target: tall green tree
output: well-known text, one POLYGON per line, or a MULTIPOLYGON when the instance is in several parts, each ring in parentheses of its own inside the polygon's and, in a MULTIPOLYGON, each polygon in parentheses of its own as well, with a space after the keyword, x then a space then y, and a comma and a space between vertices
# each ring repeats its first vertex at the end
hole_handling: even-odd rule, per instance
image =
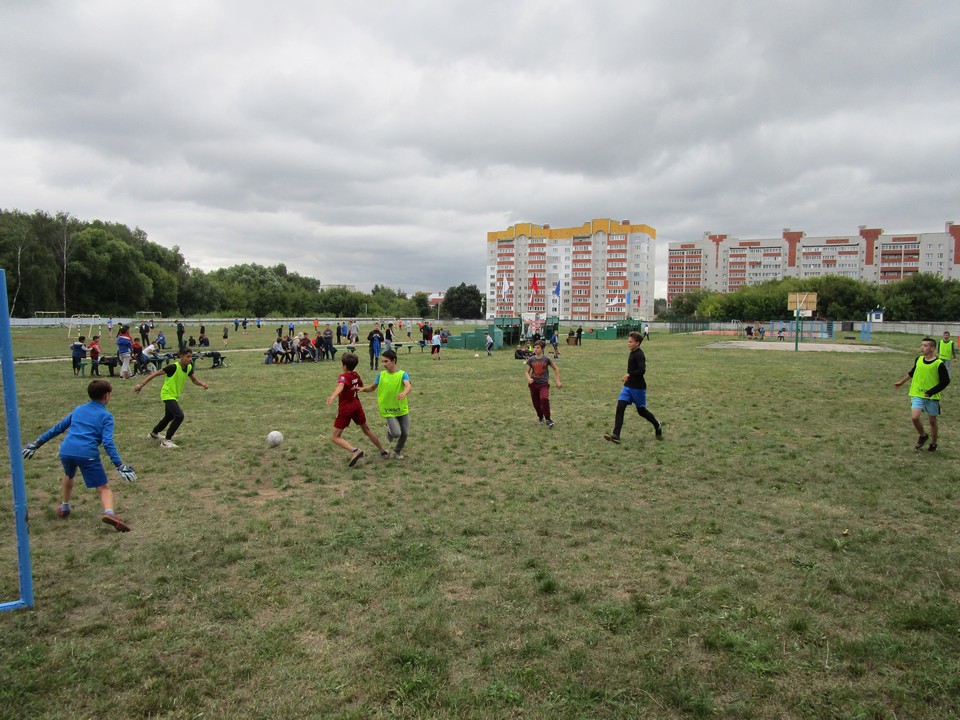
POLYGON ((452 286, 446 291, 441 310, 443 317, 467 319, 479 319, 483 317, 483 296, 479 289, 476 285, 468 285, 462 283, 458 286, 452 286))
POLYGON ((429 295, 426 293, 421 291, 414 293, 411 299, 414 305, 416 316, 423 318, 427 317, 430 313, 429 295))

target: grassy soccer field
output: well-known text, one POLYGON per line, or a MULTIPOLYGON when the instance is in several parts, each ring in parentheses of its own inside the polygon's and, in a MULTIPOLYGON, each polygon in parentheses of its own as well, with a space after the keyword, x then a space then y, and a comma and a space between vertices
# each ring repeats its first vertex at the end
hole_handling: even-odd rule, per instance
MULTIPOLYGON (((946 390, 939 453, 915 452, 906 389, 894 390, 920 346, 917 337, 880 336, 879 342, 904 352, 877 354, 768 352, 705 349, 711 338, 657 334, 646 344, 649 408, 666 423, 665 442, 655 442, 652 427, 628 410, 621 446, 605 442, 626 362, 626 341, 593 341, 561 350, 562 389, 551 388, 555 429, 537 425, 519 362, 507 351, 474 359, 474 351, 445 351, 441 361, 401 348, 400 366, 411 375, 411 434, 403 461, 381 461, 357 428, 344 433, 368 453, 355 470, 329 439, 336 410, 325 406, 340 365, 264 366, 261 352, 231 352, 224 370, 197 363, 208 392, 187 384, 177 450, 162 450, 145 436, 162 414, 157 380, 136 396, 130 383, 113 382, 118 448, 141 477, 131 486, 110 473, 119 513, 134 530, 121 535, 99 522, 97 495, 78 484, 71 519, 58 520, 59 466, 55 441, 26 463, 36 608, 0 615, 0 718, 129 717, 174 718, 943 718, 960 716, 960 557, 957 480, 960 386, 946 390), (276 428, 287 440, 268 450, 264 436, 276 428)), ((32 440, 85 398, 86 381, 72 378, 63 331, 15 331, 16 355, 64 355, 60 362, 16 366, 24 441, 32 440)), ((0 491, 0 601, 17 593, 9 481, 0 491)), ((235 337, 230 347, 266 348, 272 332, 235 337)), ((371 425, 385 441, 373 394, 362 397, 371 425)), ((361 376, 373 380, 361 347, 361 376)))

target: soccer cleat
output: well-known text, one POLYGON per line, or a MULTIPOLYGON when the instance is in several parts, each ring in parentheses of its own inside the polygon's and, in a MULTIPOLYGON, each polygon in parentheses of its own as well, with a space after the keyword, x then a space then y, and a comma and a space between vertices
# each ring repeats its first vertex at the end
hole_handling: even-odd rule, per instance
POLYGON ((131 528, 127 525, 118 517, 112 514, 104 514, 102 517, 102 522, 112 526, 118 532, 129 532, 131 528))
POLYGON ((655 435, 657 440, 663 440, 663 423, 658 420, 658 424, 655 430, 655 435))
POLYGON ((548 418, 547 420, 546 418, 546 424, 549 428, 553 428, 555 424, 555 422, 548 418))
POLYGON ((390 452, 390 457, 395 460, 403 460, 404 458, 403 454, 399 452, 395 451, 390 452))
POLYGON ((611 442, 615 444, 620 444, 621 440, 619 436, 615 434, 604 434, 604 439, 611 442))
POLYGON ((59 518, 63 519, 67 519, 71 512, 71 507, 66 507, 65 509, 62 505, 58 507, 57 513, 59 518))
POLYGON ((355 466, 359 460, 363 458, 364 452, 360 449, 355 449, 352 454, 348 466, 351 467, 355 466))
POLYGON ((929 438, 928 434, 925 434, 918 437, 918 441, 915 445, 915 449, 920 450, 925 445, 929 438))
POLYGON ((160 441, 160 447, 164 449, 173 449, 179 447, 168 439, 165 438, 160 441))
POLYGON ((155 440, 160 441, 162 440, 162 436, 155 432, 151 431, 148 436, 149 438, 155 440))
POLYGON ((931 443, 927 449, 930 452, 934 452, 937 450, 938 446, 936 443, 931 443))

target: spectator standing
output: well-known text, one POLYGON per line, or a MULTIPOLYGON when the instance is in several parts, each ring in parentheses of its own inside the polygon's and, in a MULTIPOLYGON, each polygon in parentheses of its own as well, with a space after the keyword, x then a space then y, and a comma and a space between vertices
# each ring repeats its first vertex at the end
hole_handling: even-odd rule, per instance
POLYGON ((131 376, 130 369, 130 363, 133 351, 133 343, 127 326, 121 325, 119 328, 119 333, 116 339, 118 357, 121 365, 120 370, 120 376, 121 380, 126 380, 131 376))
POLYGON ((102 351, 99 344, 100 340, 100 335, 94 335, 91 341, 87 346, 91 361, 91 376, 99 376, 99 361, 102 351))
POLYGON ((375 370, 379 368, 379 363, 384 337, 379 323, 374 323, 374 328, 369 332, 367 337, 370 360, 370 369, 375 370))
POLYGON ((79 336, 78 340, 70 345, 73 371, 75 378, 80 375, 81 366, 82 360, 86 358, 87 350, 85 342, 86 342, 86 336, 79 336))

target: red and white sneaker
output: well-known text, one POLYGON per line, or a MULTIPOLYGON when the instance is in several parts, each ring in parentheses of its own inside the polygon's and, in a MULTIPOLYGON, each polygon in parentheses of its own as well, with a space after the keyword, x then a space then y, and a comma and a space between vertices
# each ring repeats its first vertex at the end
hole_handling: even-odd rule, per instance
POLYGON ((127 525, 116 515, 105 513, 102 517, 102 522, 103 522, 114 527, 117 532, 128 532, 132 529, 127 525))

